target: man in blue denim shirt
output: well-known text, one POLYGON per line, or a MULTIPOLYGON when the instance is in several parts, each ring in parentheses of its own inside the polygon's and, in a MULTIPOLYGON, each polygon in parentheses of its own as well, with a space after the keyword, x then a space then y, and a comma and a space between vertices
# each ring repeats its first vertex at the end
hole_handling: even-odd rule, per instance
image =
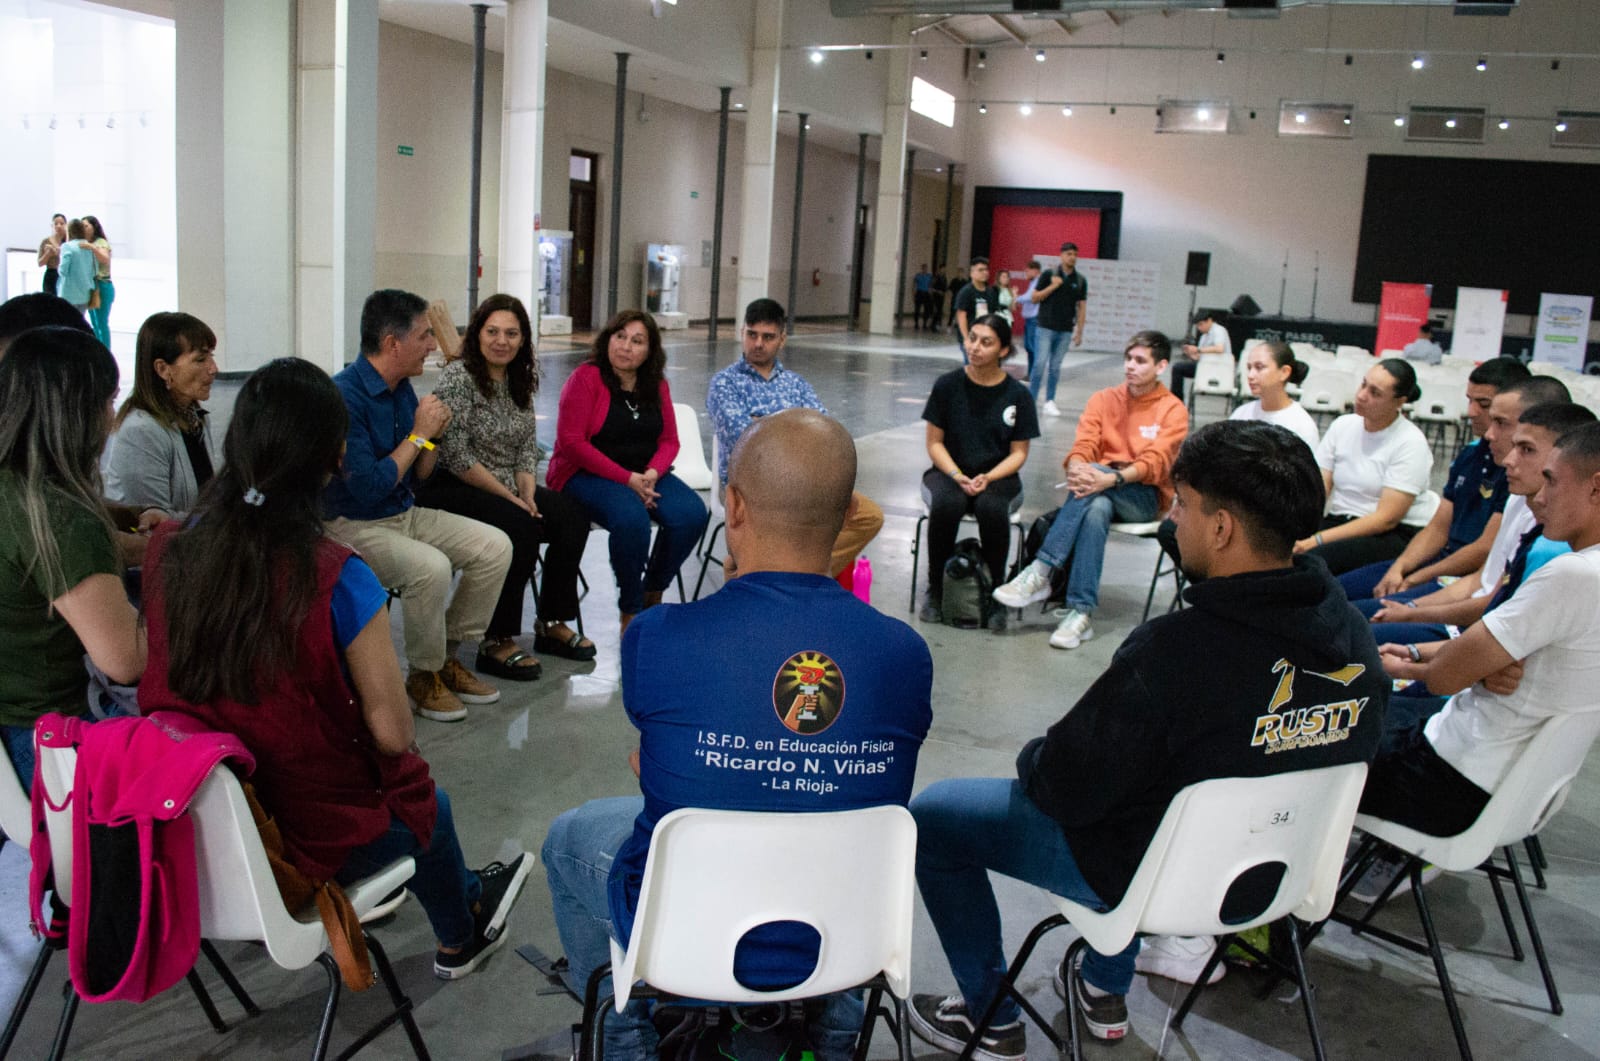
POLYGON ((418 399, 409 379, 422 373, 426 357, 436 349, 422 298, 409 292, 389 289, 374 292, 364 303, 360 327, 361 357, 334 376, 350 416, 342 471, 331 480, 325 495, 328 534, 358 550, 385 586, 400 593, 409 674, 405 687, 423 717, 448 723, 466 717, 464 703, 485 704, 499 700, 500 692, 472 674, 454 657, 461 641, 481 641, 510 563, 511 543, 502 531, 471 519, 414 505, 413 483, 433 474, 437 458, 434 440, 447 431, 451 412, 434 394, 418 399), (462 573, 457 593, 446 608, 453 571, 462 573))
MULTIPOLYGON (((803 377, 785 367, 778 359, 786 341, 786 318, 783 306, 771 298, 759 298, 748 305, 741 334, 742 358, 714 375, 709 384, 706 409, 716 435, 718 488, 727 483, 729 454, 740 435, 755 419, 791 408, 807 408, 827 413, 813 388, 803 377)), ((850 508, 832 552, 830 573, 836 577, 848 567, 883 527, 882 508, 861 493, 854 491, 850 508)), ((725 566, 725 573, 732 578, 733 568, 725 566)))

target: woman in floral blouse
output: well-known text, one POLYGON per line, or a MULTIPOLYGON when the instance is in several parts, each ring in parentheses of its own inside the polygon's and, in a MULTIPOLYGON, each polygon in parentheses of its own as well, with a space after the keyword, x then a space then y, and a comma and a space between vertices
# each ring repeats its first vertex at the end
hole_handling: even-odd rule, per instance
POLYGON ((532 399, 539 382, 530 318, 521 301, 511 295, 495 294, 479 304, 467 328, 459 359, 445 367, 434 393, 452 410, 451 426, 439 444, 439 467, 420 489, 417 503, 476 519, 502 529, 513 542, 513 558, 496 608, 488 626, 485 647, 477 669, 511 680, 530 680, 538 676, 541 665, 512 639, 521 632, 524 590, 533 575, 539 544, 548 543, 538 596, 535 651, 576 660, 593 659, 596 647, 566 623, 580 612, 577 585, 579 566, 590 524, 581 507, 560 493, 535 484, 539 455, 532 399))

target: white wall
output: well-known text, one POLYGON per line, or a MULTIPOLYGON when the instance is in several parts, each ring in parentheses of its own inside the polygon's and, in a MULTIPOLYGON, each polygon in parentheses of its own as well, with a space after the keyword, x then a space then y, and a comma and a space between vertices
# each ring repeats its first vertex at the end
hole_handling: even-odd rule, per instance
MULTIPOLYGON (((1160 324, 1181 328, 1190 292, 1181 284, 1185 253, 1192 250, 1212 252, 1210 284, 1198 293, 1201 305, 1223 305, 1248 292, 1269 312, 1276 311, 1285 249, 1291 258, 1285 312, 1308 314, 1319 254, 1316 314, 1327 319, 1372 321, 1376 308, 1350 300, 1368 154, 1385 153, 1597 162, 1597 153, 1549 148, 1550 120, 1557 106, 1593 110, 1600 101, 1600 61, 1568 59, 1552 73, 1548 52, 1594 51, 1600 31, 1593 6, 1576 0, 1546 0, 1503 18, 1463 18, 1411 9, 1292 9, 1265 23, 1199 13, 1132 19, 1122 31, 1082 30, 1073 41, 1201 46, 1205 52, 1057 51, 1042 65, 1021 49, 991 50, 969 100, 988 99, 988 115, 968 114, 969 184, 1120 191, 1125 193, 1121 257, 1161 263, 1160 324), (1519 120, 1504 134, 1491 126, 1484 146, 1406 144, 1392 114, 1412 104, 1487 106, 1494 113, 1546 116, 1544 121, 1519 120), (1279 99, 1349 101, 1358 107, 1353 140, 1280 140, 1275 133, 1279 99), (1153 110, 1129 103, 1151 103, 1160 95, 1190 99, 1231 97, 1234 128, 1227 136, 1153 134, 1153 110), (1076 100, 1074 117, 1062 118, 1058 102, 1021 117, 1016 102, 1076 100), (1409 48, 1433 52, 1456 48, 1466 55, 1434 55, 1421 73, 1408 66, 1409 48), (1526 57, 1495 56, 1484 74, 1472 69, 1479 51, 1522 50, 1526 57), (1276 49, 1333 47, 1327 59, 1276 49), (1407 55, 1362 56, 1362 48, 1407 49, 1407 55), (1342 63, 1346 47, 1356 54, 1352 66, 1342 63), (1121 101, 1115 117, 1105 105, 1083 106, 1121 101)), ((1511 318, 1507 332, 1526 333, 1528 318, 1511 318)), ((961 248, 970 246, 970 221, 963 228, 961 248)))

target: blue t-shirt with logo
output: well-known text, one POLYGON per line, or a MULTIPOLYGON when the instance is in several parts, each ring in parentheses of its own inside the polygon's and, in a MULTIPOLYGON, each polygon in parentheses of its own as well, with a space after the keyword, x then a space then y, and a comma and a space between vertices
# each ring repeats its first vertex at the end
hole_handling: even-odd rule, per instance
POLYGON ((1502 512, 1508 495, 1508 490, 1504 470, 1494 462, 1489 446, 1479 438, 1466 446, 1451 464, 1443 492, 1444 498, 1452 503, 1453 508, 1446 546, 1442 552, 1446 556, 1480 538, 1491 515, 1502 512))
MULTIPOLYGON (((640 783, 645 807, 615 858, 608 883, 611 918, 618 940, 628 940, 654 824, 676 808, 693 807, 753 811, 822 812, 908 802, 919 748, 931 721, 932 660, 924 640, 902 621, 884 616, 823 575, 757 572, 742 575, 708 598, 690 604, 658 606, 637 616, 623 638, 621 660, 624 706, 640 734, 640 783)), ((735 958, 735 976, 746 986, 769 989, 801 982, 815 966, 816 934, 799 926, 771 925, 752 930, 735 958)))

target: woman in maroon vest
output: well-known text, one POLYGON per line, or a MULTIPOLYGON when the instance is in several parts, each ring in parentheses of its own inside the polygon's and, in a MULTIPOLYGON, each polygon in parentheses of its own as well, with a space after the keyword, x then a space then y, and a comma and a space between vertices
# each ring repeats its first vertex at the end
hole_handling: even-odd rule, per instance
POLYGON ((141 711, 177 710, 239 737, 258 759, 254 782, 264 807, 278 820, 287 857, 313 881, 361 879, 403 855, 416 858, 416 875, 406 884, 424 907, 439 943, 434 972, 446 980, 471 973, 503 938, 501 931, 534 859, 526 855, 470 873, 463 860, 445 792, 436 788, 413 740, 413 723, 389 629, 386 593, 364 560, 323 535, 320 504, 323 486, 339 469, 346 429, 345 405, 328 376, 307 361, 286 357, 262 367, 242 387, 225 441, 223 466, 205 489, 187 524, 163 524, 147 553, 145 587, 151 659, 139 691, 141 711))

